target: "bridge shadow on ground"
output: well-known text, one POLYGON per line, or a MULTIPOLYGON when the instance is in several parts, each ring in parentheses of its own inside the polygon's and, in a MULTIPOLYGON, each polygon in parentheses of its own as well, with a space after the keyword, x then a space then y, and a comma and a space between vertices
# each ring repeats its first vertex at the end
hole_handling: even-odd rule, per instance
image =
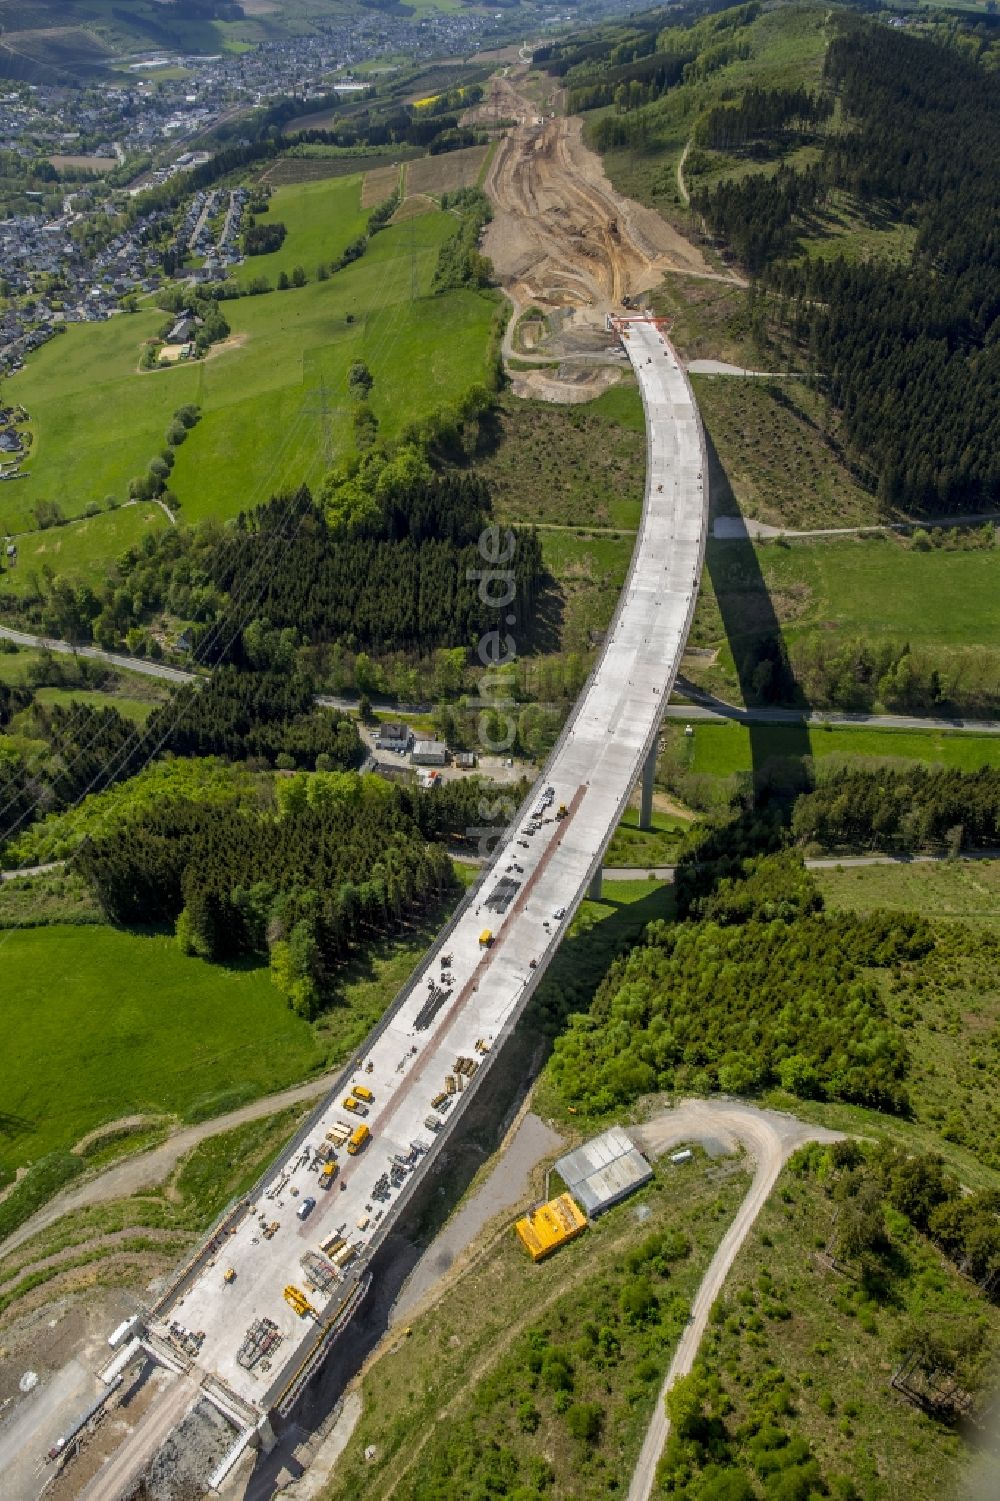
MULTIPOLYGON (((793 672, 782 627, 753 543, 748 537, 716 540, 710 532, 717 512, 743 518, 732 484, 710 437, 706 434, 712 502, 706 569, 740 687, 743 702, 747 708, 780 706, 808 712, 808 703, 793 672)), ((752 807, 789 803, 811 781, 811 749, 807 724, 792 722, 778 726, 751 723, 745 727, 750 739, 752 807)))

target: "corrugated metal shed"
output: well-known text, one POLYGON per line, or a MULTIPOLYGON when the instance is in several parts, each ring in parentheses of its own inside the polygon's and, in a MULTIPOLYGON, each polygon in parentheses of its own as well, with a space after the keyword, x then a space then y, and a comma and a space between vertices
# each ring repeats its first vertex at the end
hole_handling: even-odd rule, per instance
POLYGON ((572 1193, 583 1205, 590 1217, 596 1217, 653 1177, 652 1169, 624 1130, 619 1127, 614 1127, 559 1159, 554 1167, 572 1193))

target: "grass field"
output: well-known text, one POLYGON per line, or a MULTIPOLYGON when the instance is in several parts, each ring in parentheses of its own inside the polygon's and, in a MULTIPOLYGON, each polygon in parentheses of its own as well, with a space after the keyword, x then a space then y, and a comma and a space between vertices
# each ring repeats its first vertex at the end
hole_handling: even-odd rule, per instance
POLYGON ((684 832, 690 828, 690 820, 654 810, 651 829, 640 830, 638 809, 630 808, 623 817, 612 839, 605 857, 605 866, 620 867, 649 868, 673 863, 677 856, 679 843, 684 832))
POLYGON ((843 457, 837 436, 837 421, 824 397, 801 382, 694 376, 693 385, 714 461, 710 478, 714 513, 740 516, 793 529, 863 525, 884 521, 872 496, 857 483, 843 457))
MULTIPOLYGON (((448 906, 376 943, 342 971, 331 1004, 311 1026, 292 1014, 271 982, 266 965, 214 965, 182 955, 170 936, 100 927, 49 926, 0 934, 0 948, 5 978, 5 1060, 10 1073, 0 1123, 0 1178, 48 1153, 67 1148, 97 1125, 135 1113, 164 1113, 203 1118, 301 1080, 346 1056, 382 1014, 449 913, 448 906)), ((44 877, 39 887, 41 909, 60 902, 88 923, 94 914, 75 886, 44 877)), ((1 905, 0 916, 30 917, 14 894, 1 905)))
POLYGON ((691 646, 719 649, 717 686, 738 695, 734 666, 755 636, 780 634, 790 649, 817 637, 829 653, 842 641, 859 638, 909 644, 912 652, 943 668, 951 662, 965 693, 982 699, 1000 669, 997 644, 1000 639, 1000 597, 995 588, 996 552, 978 547, 920 550, 907 538, 895 533, 831 539, 783 539, 755 544, 710 540, 691 635, 691 646))
POLYGON ((245 1100, 290 1084, 321 1068, 326 1055, 309 1025, 293 1015, 271 983, 266 968, 227 968, 184 957, 169 937, 140 935, 102 927, 51 927, 10 932, 0 939, 5 981, 5 1083, 0 1169, 7 1173, 56 1149, 69 1147, 95 1126, 134 1113, 184 1114, 234 1090, 245 1100))
MULTIPOLYGON (((353 441, 346 372, 354 359, 367 360, 376 381, 370 402, 385 435, 391 437, 408 421, 452 400, 485 375, 495 295, 461 291, 429 296, 439 245, 455 229, 454 217, 434 211, 409 224, 381 231, 364 257, 325 282, 225 304, 233 335, 232 344, 204 361, 139 375, 136 369, 140 345, 163 322, 159 313, 142 313, 96 325, 76 325, 44 347, 11 383, 10 398, 25 402, 36 436, 28 480, 0 498, 0 528, 19 531, 33 525, 32 508, 39 498, 56 499, 69 516, 111 494, 123 499, 129 481, 160 451, 172 413, 185 402, 199 403, 204 417, 179 450, 170 483, 186 521, 233 515, 285 486, 318 481, 332 455, 353 441)), ((110 521, 97 516, 88 533, 60 529, 23 542, 21 569, 29 570, 35 553, 58 546, 60 569, 98 570, 128 543, 101 528, 127 526, 123 510, 110 521), (82 551, 76 540, 86 535, 90 541, 82 551)), ((281 253, 293 264, 300 258, 301 235, 290 233, 281 253)))
POLYGON ((813 875, 822 892, 828 909, 869 912, 878 908, 917 911, 929 916, 951 918, 1000 930, 1000 860, 956 860, 913 863, 905 861, 886 865, 828 868, 814 871, 813 875))
POLYGON ((674 721, 664 725, 657 775, 659 783, 690 807, 704 811, 725 809, 733 795, 747 791, 752 779, 801 786, 804 759, 812 758, 819 774, 853 764, 924 764, 971 770, 984 766, 1000 766, 1000 737, 959 732, 888 730, 847 727, 760 725, 696 722, 693 736, 685 736, 682 724, 674 721))
POLYGON ((46 567, 76 582, 101 579, 108 564, 148 533, 159 531, 170 525, 161 507, 151 503, 126 504, 114 510, 18 537, 18 564, 0 573, 0 595, 33 592, 38 578, 46 567))
POLYGON ((425 194, 438 198, 444 193, 476 185, 480 172, 490 147, 485 145, 465 148, 455 151, 420 158, 407 163, 405 178, 407 194, 425 194))
POLYGON ((500 403, 491 437, 491 448, 476 460, 475 468, 489 482, 498 512, 511 521, 578 527, 613 527, 635 531, 639 524, 645 475, 645 440, 641 401, 636 386, 622 384, 589 403, 565 408, 506 395, 500 403))
POLYGON ((560 646, 564 651, 585 652, 593 647, 610 623, 628 567, 635 541, 634 534, 607 535, 586 533, 580 530, 544 530, 540 533, 544 565, 557 581, 560 590, 562 614, 559 628, 560 646))
POLYGON ((259 216, 260 224, 283 222, 288 233, 280 249, 270 254, 248 257, 235 273, 234 280, 244 285, 256 277, 266 276, 274 287, 282 270, 290 276, 294 266, 301 264, 310 280, 315 279, 317 264, 337 260, 349 242, 364 232, 368 216, 361 203, 361 176, 353 175, 279 186, 272 193, 267 213, 259 216))
POLYGON ((843 634, 896 635, 915 643, 993 648, 1000 639, 1000 595, 996 588, 997 560, 991 551, 920 552, 896 536, 796 543, 789 547, 765 544, 757 553, 766 588, 778 603, 779 614, 797 630, 810 627, 828 631, 833 623, 843 634), (790 601, 782 612, 781 599, 790 601))
POLYGON ((750 771, 754 759, 779 761, 805 752, 817 760, 832 758, 854 761, 891 759, 920 762, 971 770, 987 765, 1000 765, 1000 737, 960 732, 891 730, 844 727, 757 725, 752 727, 731 721, 723 723, 696 722, 693 736, 686 736, 681 725, 675 721, 664 726, 665 749, 661 764, 710 778, 723 778, 750 771))
POLYGON ((97 690, 88 690, 54 687, 41 687, 34 694, 35 702, 47 706, 62 706, 70 709, 77 704, 97 709, 113 708, 121 715, 135 723, 144 723, 154 708, 154 700, 134 698, 127 695, 97 690))

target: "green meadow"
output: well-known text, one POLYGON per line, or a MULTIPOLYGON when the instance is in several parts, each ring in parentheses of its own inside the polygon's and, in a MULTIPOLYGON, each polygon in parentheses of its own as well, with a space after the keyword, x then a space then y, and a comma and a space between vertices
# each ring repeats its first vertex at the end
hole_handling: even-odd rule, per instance
POLYGON ((300 264, 310 279, 314 279, 318 263, 335 261, 352 240, 364 232, 370 210, 361 209, 361 175, 284 185, 274 190, 267 213, 257 217, 260 223, 282 222, 288 234, 280 249, 270 254, 250 257, 236 271, 234 280, 244 285, 256 277, 266 276, 274 286, 282 270, 290 276, 294 267, 300 264))
POLYGON ((147 533, 159 531, 170 525, 161 506, 146 502, 124 505, 117 509, 24 535, 18 538, 18 559, 15 567, 0 572, 0 598, 5 593, 16 594, 33 591, 37 578, 46 567, 77 582, 102 573, 108 562, 141 540, 147 533))
POLYGON ((4 975, 4 1103, 0 1123, 0 1178, 47 1153, 68 1147, 99 1124, 135 1113, 189 1113, 216 1096, 236 1089, 243 1100, 290 1085, 319 1068, 325 1059, 312 1028, 290 1011, 272 984, 266 967, 230 968, 184 957, 171 939, 91 926, 23 929, 4 934, 0 942, 4 975))
MULTIPOLYGON (((378 233, 364 257, 326 281, 224 304, 232 336, 201 361, 140 374, 140 349, 164 321, 162 312, 146 310, 95 325, 75 325, 43 347, 4 390, 28 409, 34 437, 27 481, 5 487, 0 499, 0 529, 21 532, 34 527, 34 507, 40 499, 55 501, 71 517, 111 496, 124 501, 129 483, 161 451, 172 414, 181 404, 198 403, 204 416, 179 450, 170 483, 185 521, 232 516, 282 487, 318 481, 332 456, 352 444, 352 405, 346 385, 349 365, 364 358, 375 377, 371 400, 382 434, 391 438, 409 421, 455 399, 487 374, 490 328, 496 296, 462 290, 431 297, 431 283, 440 245, 456 229, 455 217, 436 211, 378 233)), ((359 179, 338 182, 296 186, 301 214, 279 254, 294 265, 329 231, 331 243, 352 238, 358 227, 359 179), (301 188, 327 188, 306 198, 301 188)), ((80 558, 86 566, 113 558, 121 548, 113 538, 102 555, 80 558)), ((71 558, 64 532, 62 567, 71 558)))
POLYGON ((772 763, 809 756, 816 760, 893 760, 917 762, 972 771, 988 765, 1000 766, 1000 736, 924 730, 895 730, 815 725, 750 725, 729 721, 723 723, 695 722, 693 735, 685 736, 682 725, 675 720, 664 727, 664 763, 675 771, 702 777, 724 779, 772 763))

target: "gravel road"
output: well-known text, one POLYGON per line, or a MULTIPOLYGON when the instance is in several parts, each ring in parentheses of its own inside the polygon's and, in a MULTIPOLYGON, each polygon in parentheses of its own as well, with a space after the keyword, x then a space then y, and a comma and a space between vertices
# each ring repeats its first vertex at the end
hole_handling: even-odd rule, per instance
POLYGON ((656 1469, 670 1431, 664 1399, 674 1383, 692 1369, 709 1315, 735 1259, 789 1156, 801 1145, 812 1140, 835 1141, 841 1134, 810 1125, 776 1112, 760 1110, 737 1102, 688 1100, 631 1133, 648 1156, 657 1156, 683 1141, 722 1139, 733 1147, 742 1142, 756 1162, 752 1185, 714 1256, 693 1301, 691 1318, 679 1341, 658 1398, 629 1487, 628 1501, 650 1501, 656 1469))
POLYGON ((0 1252, 7 1254, 64 1215, 93 1204, 129 1196, 162 1183, 182 1156, 203 1140, 242 1124, 266 1117, 290 1106, 316 1099, 327 1091, 342 1071, 342 1066, 328 1074, 250 1103, 224 1115, 215 1117, 191 1126, 181 1127, 159 1146, 126 1159, 86 1182, 62 1191, 0 1243, 0 1252))

